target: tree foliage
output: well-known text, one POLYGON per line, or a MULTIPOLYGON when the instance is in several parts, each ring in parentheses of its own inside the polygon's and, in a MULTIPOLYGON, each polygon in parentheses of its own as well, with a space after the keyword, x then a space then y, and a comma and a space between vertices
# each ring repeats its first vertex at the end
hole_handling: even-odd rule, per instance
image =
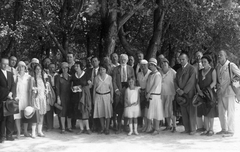
POLYGON ((99 55, 100 57, 107 56, 114 52, 121 53, 126 53, 134 55, 136 51, 143 51, 147 58, 154 57, 159 54, 163 54, 171 59, 175 51, 180 49, 188 51, 191 57, 197 51, 202 51, 206 53, 213 54, 221 49, 224 49, 231 52, 230 54, 233 58, 240 55, 239 51, 240 47, 240 21, 239 12, 240 6, 238 0, 144 0, 43 0, 2 0, 0 3, 0 50, 2 55, 9 55, 13 54, 20 58, 26 58, 37 57, 42 58, 48 56, 53 56, 60 52, 65 59, 67 51, 72 51, 76 53, 78 58, 82 58, 92 54, 99 55))

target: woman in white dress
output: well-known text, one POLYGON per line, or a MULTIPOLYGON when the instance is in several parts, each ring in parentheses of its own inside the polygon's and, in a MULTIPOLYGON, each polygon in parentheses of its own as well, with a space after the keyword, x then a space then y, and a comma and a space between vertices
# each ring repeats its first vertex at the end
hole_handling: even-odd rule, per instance
MULTIPOLYGON (((42 69, 40 64, 38 64, 34 67, 33 76, 31 79, 30 88, 32 92, 32 97, 31 95, 32 100, 31 104, 36 110, 37 108, 37 113, 39 113, 38 128, 38 135, 39 137, 43 137, 45 136, 42 131, 43 121, 44 115, 46 114, 47 110, 47 106, 46 95, 48 92, 46 88, 46 83, 43 74, 42 69)), ((33 123, 32 126, 32 138, 35 138, 36 136, 36 123, 33 123)))
POLYGON ((157 61, 155 58, 151 58, 149 61, 149 69, 152 71, 149 76, 147 81, 146 92, 146 97, 149 102, 149 106, 147 116, 148 119, 153 119, 153 129, 152 134, 154 135, 159 134, 159 126, 160 120, 163 120, 164 118, 163 110, 163 106, 161 98, 161 97, 162 77, 160 73, 157 69, 157 61))
POLYGON ((165 117, 167 121, 168 126, 162 131, 166 131, 169 130, 172 128, 172 130, 173 134, 176 130, 176 118, 173 114, 173 105, 172 105, 176 92, 175 86, 174 82, 176 77, 176 71, 172 69, 169 65, 169 61, 165 58, 164 57, 161 61, 161 71, 160 71, 162 75, 162 88, 161 95, 163 104, 164 114, 165 117), (171 127, 171 122, 173 126, 171 127))
MULTIPOLYGON (((19 112, 18 114, 14 114, 14 117, 17 130, 17 138, 21 137, 20 136, 21 130, 21 111, 25 109, 29 104, 28 95, 29 97, 29 81, 31 77, 31 76, 26 73, 27 66, 26 65, 23 61, 20 61, 18 64, 17 69, 18 73, 16 76, 16 99, 19 100, 19 112)), ((28 125, 28 123, 23 123, 24 127, 24 136, 26 137, 30 137, 30 135, 27 131, 28 125)))

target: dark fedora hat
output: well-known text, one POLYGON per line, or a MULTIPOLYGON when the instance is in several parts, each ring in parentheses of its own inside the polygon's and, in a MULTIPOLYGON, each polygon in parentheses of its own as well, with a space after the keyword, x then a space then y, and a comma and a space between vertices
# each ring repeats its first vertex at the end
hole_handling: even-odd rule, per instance
POLYGON ((187 106, 188 104, 188 98, 186 94, 181 95, 183 96, 177 95, 176 95, 175 99, 178 104, 182 106, 187 106))
POLYGON ((7 99, 7 101, 5 103, 5 107, 7 111, 11 113, 15 113, 19 107, 19 105, 17 101, 13 99, 7 99))
POLYGON ((193 98, 193 106, 196 107, 200 106, 201 104, 205 102, 204 98, 198 94, 196 94, 193 98))

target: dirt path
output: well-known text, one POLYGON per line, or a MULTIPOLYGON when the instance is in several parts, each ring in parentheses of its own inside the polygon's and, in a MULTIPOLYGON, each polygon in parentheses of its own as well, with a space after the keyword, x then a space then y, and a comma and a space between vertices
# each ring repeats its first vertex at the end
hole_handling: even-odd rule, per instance
MULTIPOLYGON (((201 136, 198 134, 191 136, 186 134, 182 134, 179 132, 183 131, 183 127, 181 126, 177 128, 178 133, 165 132, 161 131, 160 135, 154 136, 141 132, 139 136, 128 136, 123 133, 119 135, 115 135, 112 131, 109 136, 103 135, 99 135, 95 133, 91 135, 77 135, 74 133, 68 133, 64 135, 60 134, 58 129, 55 129, 51 132, 45 132, 46 137, 44 138, 37 137, 36 139, 27 138, 23 137, 21 139, 10 142, 6 140, 4 144, 0 144, 0 152, 67 152, 75 152, 79 151, 84 152, 113 152, 137 151, 141 152, 158 151, 166 151, 172 152, 177 151, 190 152, 221 151, 225 151, 229 152, 234 151, 240 151, 240 120, 239 122, 240 114, 240 106, 238 103, 236 110, 236 134, 232 137, 223 137, 219 135, 215 135, 211 137, 205 136, 201 136)), ((220 131, 220 124, 218 118, 215 118, 214 131, 216 132, 220 131)), ((76 133, 79 130, 75 130, 76 133)))

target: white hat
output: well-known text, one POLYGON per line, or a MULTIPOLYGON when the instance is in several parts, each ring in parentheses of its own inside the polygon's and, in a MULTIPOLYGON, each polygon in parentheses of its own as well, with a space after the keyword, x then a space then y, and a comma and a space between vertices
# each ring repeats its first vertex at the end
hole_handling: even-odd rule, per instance
POLYGON ((150 58, 149 60, 149 64, 153 64, 153 65, 157 66, 157 60, 154 58, 150 58))
POLYGON ((25 62, 21 61, 19 61, 18 64, 18 66, 25 66, 26 68, 26 66, 25 62))
POLYGON ((31 63, 35 63, 39 64, 39 60, 36 58, 32 58, 31 63))
POLYGON ((140 64, 148 64, 148 61, 144 59, 140 61, 140 64))
POLYGON ((27 119, 33 118, 32 117, 35 113, 35 109, 33 107, 29 106, 25 108, 24 111, 24 117, 27 119))

